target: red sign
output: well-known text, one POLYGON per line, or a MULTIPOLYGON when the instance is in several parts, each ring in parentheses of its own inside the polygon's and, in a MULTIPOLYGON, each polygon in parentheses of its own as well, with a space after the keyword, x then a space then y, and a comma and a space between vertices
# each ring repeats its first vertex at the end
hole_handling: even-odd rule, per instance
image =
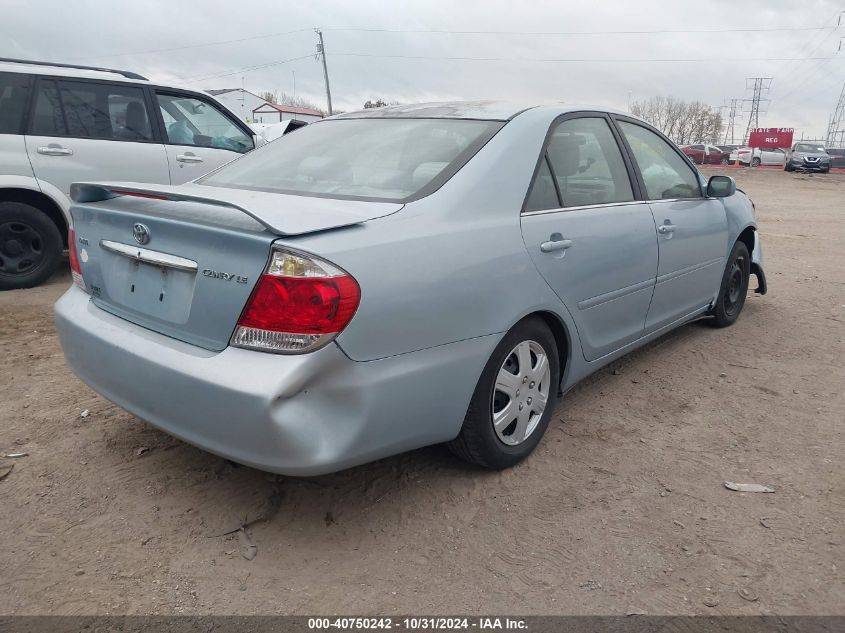
POLYGON ((790 148, 793 142, 793 134, 794 130, 791 128, 756 128, 750 133, 749 142, 749 146, 753 148, 790 148))

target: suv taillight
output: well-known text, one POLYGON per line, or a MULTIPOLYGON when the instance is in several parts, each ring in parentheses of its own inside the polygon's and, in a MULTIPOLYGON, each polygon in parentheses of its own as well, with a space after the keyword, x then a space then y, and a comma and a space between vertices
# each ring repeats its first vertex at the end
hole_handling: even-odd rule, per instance
POLYGON ((233 346, 278 353, 301 353, 313 351, 329 343, 346 327, 354 315, 360 300, 360 288, 354 278, 331 263, 312 255, 275 247, 264 272, 259 279, 241 315, 231 341, 233 346))
POLYGON ((69 230, 68 239, 69 261, 73 282, 83 290, 87 290, 85 284, 82 273, 77 250, 77 241, 75 231, 71 228, 69 230))

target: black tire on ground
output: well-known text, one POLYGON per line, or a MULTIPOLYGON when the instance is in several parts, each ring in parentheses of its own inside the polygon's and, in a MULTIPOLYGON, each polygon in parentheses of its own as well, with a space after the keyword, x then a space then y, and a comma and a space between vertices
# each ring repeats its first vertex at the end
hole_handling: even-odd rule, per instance
MULTIPOLYGON (((560 378, 560 363, 556 341, 549 327, 539 317, 529 317, 515 325, 498 344, 483 370, 474 392, 459 435, 446 445, 457 456, 471 463, 490 469, 503 469, 514 465, 529 455, 540 441, 547 428, 556 405, 560 378), (532 342, 540 346, 549 362, 549 375, 548 385, 542 385, 547 391, 547 402, 538 423, 520 444, 508 445, 500 439, 493 425, 494 406, 504 407, 500 403, 504 395, 495 389, 499 371, 514 359, 513 351, 522 342, 532 342)), ((530 405, 534 387, 523 378, 519 388, 526 390, 520 398, 530 405)), ((519 376, 523 374, 521 366, 515 375, 519 376)), ((536 356, 531 356, 531 363, 536 362, 536 356)), ((538 383, 536 389, 542 388, 538 383)))
POLYGON ((728 165, 730 164, 730 160, 729 157, 722 157, 720 162, 721 162, 722 165, 728 165))
POLYGON ((789 163, 785 163, 784 167, 784 171, 790 172, 793 171, 793 168, 789 163))
POLYGON ((0 202, 0 290, 6 290, 33 287, 43 282, 53 274, 62 259, 63 243, 59 230, 49 217, 34 206, 18 202, 0 202))
POLYGON ((761 159, 757 157, 753 157, 751 162, 751 166, 754 167, 759 167, 761 164, 761 159))
POLYGON ((826 169, 822 169, 821 172, 822 173, 826 174, 829 173, 830 169, 828 168, 826 169))
POLYGON ((738 318, 743 308, 749 286, 750 264, 750 255, 746 246, 743 242, 737 241, 731 252, 724 272, 719 294, 712 312, 714 318, 711 321, 712 325, 719 327, 725 327, 733 324, 738 318))

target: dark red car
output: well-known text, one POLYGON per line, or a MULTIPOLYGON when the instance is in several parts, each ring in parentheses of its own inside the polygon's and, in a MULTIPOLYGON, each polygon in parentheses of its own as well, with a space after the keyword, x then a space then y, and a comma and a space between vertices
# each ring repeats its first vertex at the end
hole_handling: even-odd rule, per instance
POLYGON ((688 145, 681 148, 682 152, 688 156, 697 164, 721 164, 723 153, 717 146, 702 144, 695 145, 688 145))

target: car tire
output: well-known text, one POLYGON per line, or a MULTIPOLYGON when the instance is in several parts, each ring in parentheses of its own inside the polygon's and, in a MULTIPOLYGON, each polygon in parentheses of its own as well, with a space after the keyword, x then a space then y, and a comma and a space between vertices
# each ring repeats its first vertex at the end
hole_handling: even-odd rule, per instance
POLYGON ((27 288, 38 285, 50 277, 56 270, 61 260, 63 249, 63 242, 59 230, 49 217, 34 206, 18 202, 0 202, 0 290, 27 288))
POLYGON ((718 297, 712 312, 713 317, 711 324, 717 327, 726 327, 732 325, 738 318, 744 305, 749 285, 750 267, 750 255, 747 247, 742 241, 737 241, 730 254, 723 276, 718 297))
POLYGON ((822 168, 821 173, 825 174, 829 173, 830 169, 828 167, 827 169, 823 169, 822 168))
POLYGON ((447 445, 458 458, 485 468, 502 469, 513 466, 529 455, 540 441, 547 428, 556 405, 560 379, 560 366, 557 343, 550 329, 540 318, 530 317, 518 323, 499 342, 483 370, 476 386, 459 435, 447 445), (494 415, 501 417, 497 428, 494 424, 494 415), (503 381, 504 371, 514 376, 503 381), (545 398, 545 405, 538 411, 541 398, 545 398), (546 359, 545 368, 540 367, 542 357, 546 359))
POLYGON ((761 164, 761 159, 756 157, 753 157, 751 161, 751 166, 754 167, 759 167, 761 164))
POLYGON ((723 157, 720 162, 721 162, 722 165, 729 165, 730 163, 730 159, 727 157, 723 157))
POLYGON ((788 163, 784 165, 784 171, 791 172, 793 171, 793 167, 789 164, 788 163))

